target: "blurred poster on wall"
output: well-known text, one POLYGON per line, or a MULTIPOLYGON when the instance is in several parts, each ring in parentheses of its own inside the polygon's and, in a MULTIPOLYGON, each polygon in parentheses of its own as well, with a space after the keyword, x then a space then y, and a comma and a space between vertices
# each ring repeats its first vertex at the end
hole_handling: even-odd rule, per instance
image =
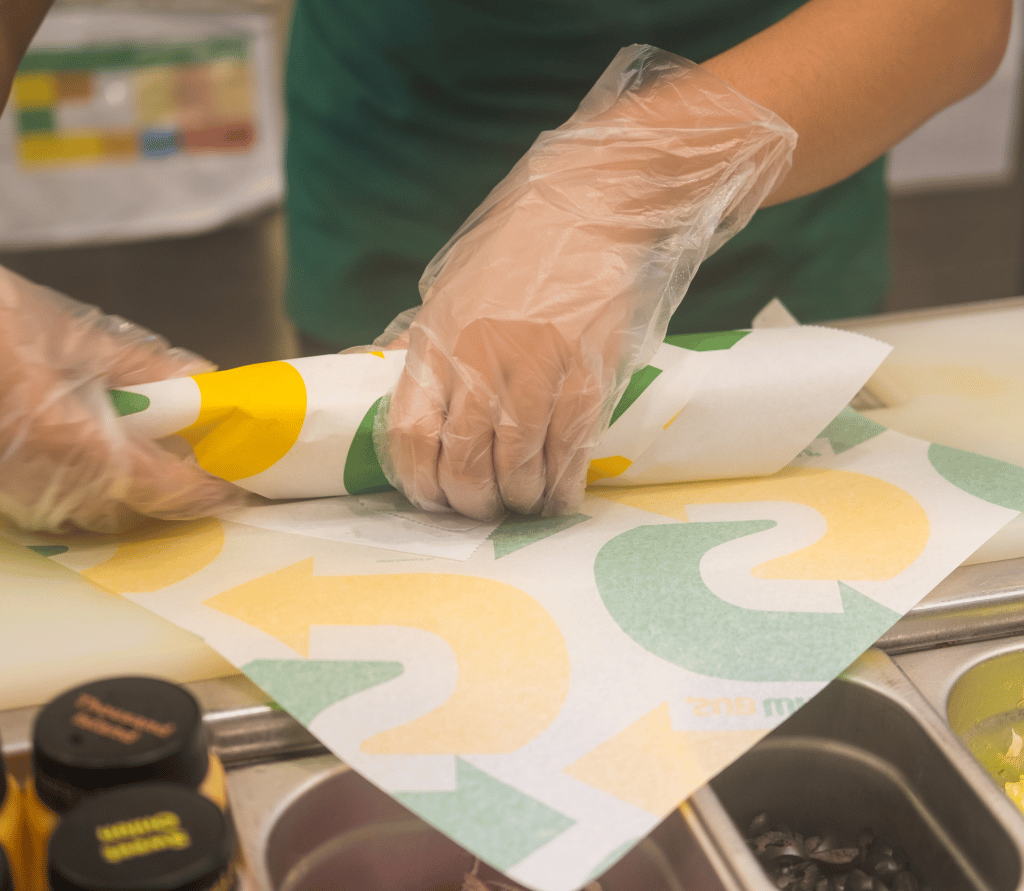
POLYGON ((16 249, 61 245, 115 242, 202 232, 280 201, 283 192, 279 67, 272 20, 263 14, 178 14, 71 9, 50 13, 18 70, 9 104, 0 120, 0 246, 16 249))

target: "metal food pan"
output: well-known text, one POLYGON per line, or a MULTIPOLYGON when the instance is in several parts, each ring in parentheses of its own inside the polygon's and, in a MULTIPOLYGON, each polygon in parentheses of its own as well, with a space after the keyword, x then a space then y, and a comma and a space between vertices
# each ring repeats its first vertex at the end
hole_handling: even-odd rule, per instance
MULTIPOLYGON (((906 852, 913 873, 934 891, 1024 891, 1024 819, 956 737, 946 720, 888 656, 872 649, 821 693, 691 799, 688 819, 701 824, 719 863, 737 888, 761 891, 774 887, 748 849, 742 833, 758 813, 765 812, 806 836, 832 833, 852 844, 864 828, 906 852)), ((913 654, 923 659, 931 653, 913 654)))
MULTIPOLYGON (((766 811, 806 835, 832 831, 848 837, 867 827, 906 850, 915 872, 935 891, 1024 891, 1024 818, 958 739, 946 710, 952 700, 956 727, 977 717, 965 703, 980 701, 994 683, 991 665, 1015 678, 1024 665, 1024 638, 1015 638, 909 653, 893 658, 873 649, 772 734, 698 792, 633 852, 600 879, 604 891, 762 891, 773 887, 750 852, 742 832, 755 814, 766 811)), ((266 706, 265 697, 242 678, 188 685, 203 703, 214 746, 227 765, 232 808, 256 891, 375 891, 456 891, 474 859, 332 757, 289 717, 266 706)), ((28 732, 34 708, 0 714, 6 752, 17 774, 27 769, 28 732)), ((479 877, 510 883, 481 866, 479 877)), ((1012 695, 1020 699, 1024 691, 1016 681, 1012 695)), ((991 700, 991 709, 1003 709, 1004 700, 991 700)))
MULTIPOLYGON (((807 836, 829 832, 852 841, 866 828, 907 852, 913 873, 935 891, 1024 891, 1024 819, 964 747, 945 719, 888 655, 873 649, 768 737, 702 789, 630 855, 600 879, 604 891, 766 891, 774 887, 750 852, 741 832, 762 810, 807 836)), ((473 867, 473 858, 328 755, 242 768, 229 774, 235 811, 259 888, 277 891, 375 891, 458 891, 461 875, 473 867)), ((481 866, 480 878, 503 880, 481 866)))
MULTIPOLYGON (((265 695, 242 677, 186 684, 202 705, 213 748, 225 764, 231 809, 247 868, 246 891, 459 891, 464 873, 473 870, 476 859, 341 763, 289 716, 268 706, 265 695)), ((605 891, 732 891, 732 886, 723 885, 705 855, 705 846, 677 811, 598 880, 605 891)), ((29 774, 31 729, 39 709, 25 708, 0 712, 0 731, 8 764, 20 782, 29 774)), ((507 879, 482 864, 476 867, 478 877, 514 889, 507 879)))
POLYGON ((1019 707, 1024 691, 1024 637, 1010 637, 904 654, 895 657, 895 662, 926 698, 950 723, 954 732, 961 734, 981 720, 1019 707))
MULTIPOLYGON (((1013 748, 1012 736, 1024 733, 1024 638, 1017 637, 980 642, 904 655, 898 659, 901 668, 939 712, 945 716, 951 729, 980 760, 998 790, 1002 791, 1006 782, 1018 780, 1024 770, 1024 741, 1016 743, 1016 752, 1002 750, 1013 748)), ((1024 785, 1018 785, 1018 806, 1024 808, 1024 799, 1019 797, 1024 785)))
MULTIPOLYGON (((255 888, 277 891, 460 891, 464 874, 473 871, 480 879, 516 891, 518 886, 483 864, 329 754, 247 767, 228 772, 232 804, 255 888)), ((705 853, 704 841, 694 834, 682 814, 676 812, 598 880, 603 891, 732 891, 733 886, 723 884, 705 853)))

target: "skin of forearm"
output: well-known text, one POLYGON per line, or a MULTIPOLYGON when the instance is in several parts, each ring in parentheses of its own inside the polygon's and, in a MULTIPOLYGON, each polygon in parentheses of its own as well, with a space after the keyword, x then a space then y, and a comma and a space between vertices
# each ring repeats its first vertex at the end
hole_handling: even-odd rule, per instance
POLYGON ((764 203, 778 204, 834 184, 874 160, 940 110, 979 88, 992 76, 1001 61, 1008 39, 1012 9, 1012 0, 811 0, 781 21, 701 66, 741 93, 775 112, 796 130, 798 137, 791 171, 764 203))
POLYGON ((0 111, 4 108, 8 99, 17 68, 39 26, 52 4, 53 0, 0 0, 0 111))

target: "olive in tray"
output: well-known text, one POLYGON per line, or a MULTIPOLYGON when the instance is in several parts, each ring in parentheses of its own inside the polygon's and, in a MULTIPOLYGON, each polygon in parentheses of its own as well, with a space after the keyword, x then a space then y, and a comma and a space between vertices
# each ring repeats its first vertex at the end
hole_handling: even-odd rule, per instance
POLYGON ((905 854, 901 849, 876 838, 872 829, 864 829, 853 843, 841 841, 833 834, 807 836, 794 832, 786 825, 773 821, 768 813, 762 812, 755 817, 748 828, 745 837, 753 853, 777 888, 795 891, 929 891, 913 872, 905 854))

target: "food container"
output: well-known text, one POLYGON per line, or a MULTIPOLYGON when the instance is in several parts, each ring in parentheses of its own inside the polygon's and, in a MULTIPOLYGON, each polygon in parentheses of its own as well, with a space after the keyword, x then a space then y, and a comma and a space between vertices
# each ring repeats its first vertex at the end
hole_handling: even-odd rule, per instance
MULTIPOLYGON (((497 882, 514 891, 519 887, 472 856, 332 756, 323 755, 249 767, 229 772, 235 817, 256 887, 283 891, 460 891, 465 873, 474 873, 481 881, 497 882)), ((704 891, 726 891, 680 813, 675 813, 634 849, 597 879, 603 891, 685 891, 692 888, 704 891)))
POLYGON ((940 712, 945 715, 952 730, 987 773, 995 786, 1024 811, 1021 776, 1024 769, 1024 740, 1018 741, 1024 732, 1024 638, 1014 637, 908 654, 899 658, 901 667, 940 712))
MULTIPOLYGON (((631 853, 599 879, 603 891, 665 888, 674 891, 769 891, 773 886, 744 839, 744 830, 758 813, 766 811, 806 835, 831 832, 854 843, 864 828, 904 850, 913 874, 932 891, 1024 891, 1024 818, 970 754, 942 714, 919 692, 891 657, 873 649, 773 733, 697 793, 631 853)), ((268 891, 321 890, 458 891, 462 874, 474 868, 474 859, 328 754, 243 767, 228 774, 239 829, 258 888, 268 891)), ((508 882, 481 865, 479 878, 508 882)))
POLYGON ((912 872, 933 891, 1021 891, 1024 887, 1024 819, 969 753, 949 725, 887 655, 872 649, 807 705, 695 795, 688 806, 692 820, 703 826, 717 857, 739 889, 768 889, 773 887, 741 835, 757 814, 765 811, 808 837, 830 832, 854 845, 864 828, 906 852, 912 872))

